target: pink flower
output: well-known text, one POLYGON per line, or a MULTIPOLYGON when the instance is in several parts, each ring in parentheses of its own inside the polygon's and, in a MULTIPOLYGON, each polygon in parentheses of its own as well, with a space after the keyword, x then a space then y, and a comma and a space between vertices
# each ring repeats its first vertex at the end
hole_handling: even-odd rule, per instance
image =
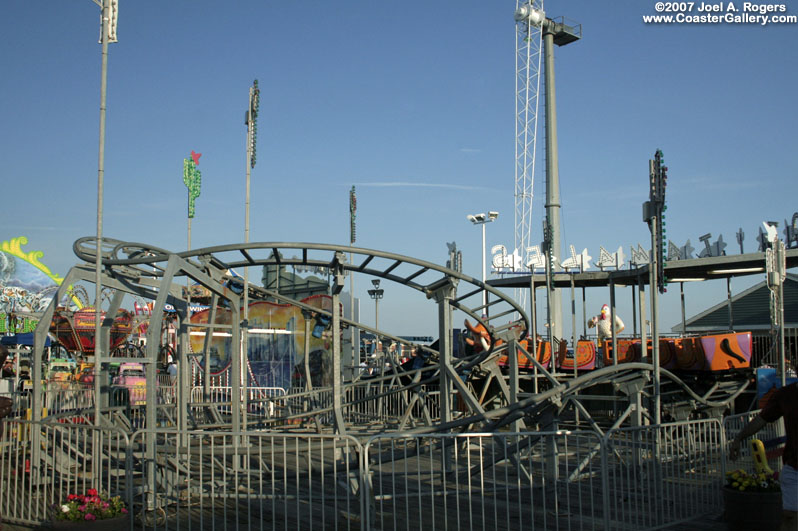
POLYGON ((96 520, 96 516, 91 513, 86 513, 85 517, 83 518, 88 521, 92 521, 96 520))
POLYGON ((128 512, 129 511, 125 508, 122 508, 121 511, 123 514, 127 514, 128 512))

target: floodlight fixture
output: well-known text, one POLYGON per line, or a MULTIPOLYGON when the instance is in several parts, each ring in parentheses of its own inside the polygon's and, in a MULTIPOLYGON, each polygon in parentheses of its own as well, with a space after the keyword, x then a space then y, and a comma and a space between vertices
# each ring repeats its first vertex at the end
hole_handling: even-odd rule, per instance
POLYGON ((374 287, 374 289, 367 290, 367 292, 372 299, 375 300, 375 329, 379 331, 379 300, 383 298, 384 290, 379 288, 380 283, 380 279, 372 279, 372 283, 374 287))
POLYGON ((539 27, 545 20, 545 12, 534 8, 531 4, 527 3, 522 5, 515 11, 514 16, 515 21, 520 23, 525 22, 535 27, 539 27))
MULTIPOLYGON (((483 285, 486 281, 486 245, 485 226, 487 223, 495 221, 499 215, 499 211, 488 211, 487 215, 484 213, 473 215, 467 215, 467 219, 475 225, 482 225, 482 279, 483 285)), ((487 310, 487 292, 483 290, 483 308, 487 310)))

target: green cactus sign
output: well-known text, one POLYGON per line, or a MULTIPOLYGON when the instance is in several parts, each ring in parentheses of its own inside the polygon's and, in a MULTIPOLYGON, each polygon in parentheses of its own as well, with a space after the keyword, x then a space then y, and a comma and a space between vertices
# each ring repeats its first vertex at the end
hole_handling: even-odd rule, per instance
POLYGON ((193 219, 195 212, 195 199, 200 196, 201 180, 201 174, 197 167, 201 153, 196 153, 192 150, 191 155, 191 159, 184 159, 183 176, 183 180, 188 189, 188 217, 193 219))

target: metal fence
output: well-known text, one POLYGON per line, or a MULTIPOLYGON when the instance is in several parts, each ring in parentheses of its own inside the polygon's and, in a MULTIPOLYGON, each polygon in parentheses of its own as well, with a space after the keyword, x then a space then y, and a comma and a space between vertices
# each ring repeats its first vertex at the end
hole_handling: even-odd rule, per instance
POLYGON ((75 424, 39 423, 15 419, 2 421, 2 434, 0 438, 0 517, 3 521, 33 525, 48 521, 58 506, 66 501, 69 494, 85 494, 90 487, 112 495, 124 495, 131 506, 129 475, 125 472, 131 468, 130 458, 133 454, 127 434, 117 428, 75 424))
MULTIPOLYGON (((763 442, 769 462, 774 470, 779 470, 782 465, 782 453, 784 444, 786 440, 786 434, 783 417, 775 422, 767 424, 754 436, 763 442)), ((748 422, 758 415, 759 410, 728 416, 723 419, 723 426, 726 438, 730 441, 748 422)), ((740 457, 733 467, 738 468, 743 468, 749 471, 753 471, 755 464, 749 445, 743 444, 740 450, 740 457)))
POLYGON ((690 520, 696 516, 717 513, 723 508, 721 490, 725 475, 726 440, 720 422, 716 420, 699 420, 636 428, 624 428, 610 431, 603 441, 602 451, 606 453, 604 470, 606 485, 613 494, 609 497, 612 520, 631 529, 648 529, 690 520))
POLYGON ((354 438, 342 436, 276 434, 272 433, 170 432, 158 430, 138 433, 131 439, 134 446, 143 445, 149 436, 156 438, 157 448, 153 460, 146 457, 135 459, 131 474, 137 487, 133 500, 138 526, 149 529, 362 529, 363 504, 361 446, 354 438))
POLYGON ((603 506, 601 464, 601 455, 591 458, 591 450, 602 445, 596 433, 555 432, 550 433, 513 433, 419 436, 381 435, 369 441, 365 447, 370 493, 368 522, 373 529, 489 529, 493 530, 528 529, 608 529, 608 514, 603 506))
MULTIPOLYGON (((774 367, 778 366, 779 343, 777 338, 773 332, 769 335, 753 335, 751 367, 760 367, 764 365, 769 365, 774 367)), ((785 327, 784 332, 785 358, 791 368, 794 370, 798 367, 798 328, 794 327, 785 327)))
POLYGON ((168 428, 143 430, 129 436, 118 428, 69 423, 62 418, 35 424, 22 420, 6 420, 0 443, 0 510, 4 521, 33 525, 49 520, 51 506, 92 487, 112 495, 121 495, 131 509, 130 529, 427 529, 555 529, 586 530, 659 528, 722 511, 721 489, 725 468, 726 433, 736 421, 704 420, 608 431, 604 434, 577 431, 467 434, 382 434, 365 440, 349 436, 254 431, 237 433, 208 431, 181 432, 168 428))
MULTIPOLYGON (((285 389, 278 387, 247 387, 246 392, 249 413, 268 418, 275 416, 277 399, 286 395, 285 389)), ((219 412, 229 414, 232 401, 232 387, 226 386, 213 386, 209 388, 207 394, 202 386, 195 386, 191 390, 189 399, 194 410, 202 409, 204 403, 225 404, 219 407, 219 412)), ((244 390, 241 388, 241 396, 244 397, 244 390)))

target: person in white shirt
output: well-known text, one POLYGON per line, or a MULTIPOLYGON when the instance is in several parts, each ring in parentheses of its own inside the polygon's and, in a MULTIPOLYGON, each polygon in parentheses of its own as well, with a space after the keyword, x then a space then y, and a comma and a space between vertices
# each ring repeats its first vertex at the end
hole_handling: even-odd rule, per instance
POLYGON ((170 380, 170 385, 174 385, 177 379, 177 362, 173 361, 171 362, 170 362, 167 368, 167 373, 169 374, 170 380))

